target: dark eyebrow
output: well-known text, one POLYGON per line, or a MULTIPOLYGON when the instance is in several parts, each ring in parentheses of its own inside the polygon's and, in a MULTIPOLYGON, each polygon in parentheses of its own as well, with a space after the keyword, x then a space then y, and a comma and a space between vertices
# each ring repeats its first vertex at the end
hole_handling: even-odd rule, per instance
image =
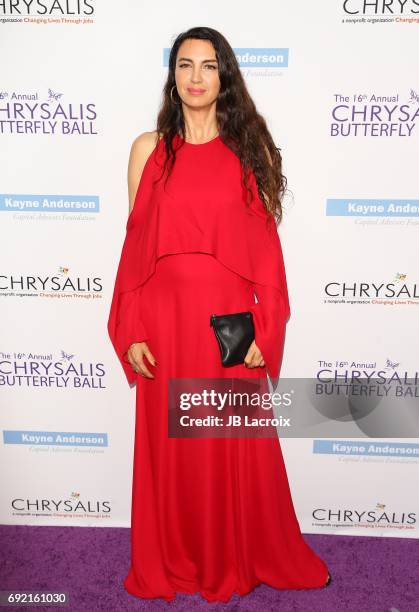
MULTIPOLYGON (((185 57, 181 57, 176 61, 189 61, 193 62, 194 61, 190 58, 185 57)), ((202 61, 202 63, 215 62, 217 62, 217 59, 213 58, 215 59, 206 59, 202 61)))

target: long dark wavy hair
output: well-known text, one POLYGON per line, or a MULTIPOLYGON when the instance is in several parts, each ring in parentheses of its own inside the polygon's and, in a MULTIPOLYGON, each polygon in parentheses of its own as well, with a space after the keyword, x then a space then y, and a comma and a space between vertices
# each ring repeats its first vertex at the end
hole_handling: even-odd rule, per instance
POLYGON ((279 148, 275 144, 267 127, 265 119, 257 112, 256 107, 248 91, 235 55, 230 45, 224 36, 216 30, 208 27, 194 27, 178 35, 171 47, 167 79, 163 89, 163 98, 157 119, 157 132, 164 142, 166 156, 162 175, 166 170, 170 173, 176 158, 176 152, 172 143, 174 136, 180 133, 186 139, 184 118, 180 99, 173 102, 171 98, 171 90, 176 85, 175 76, 175 68, 178 49, 185 39, 198 39, 210 41, 214 48, 219 69, 220 88, 216 103, 216 114, 220 139, 239 157, 243 171, 242 179, 252 201, 252 193, 248 183, 248 174, 252 169, 258 188, 258 192, 267 215, 267 219, 274 218, 277 225, 282 221, 282 201, 287 185, 287 179, 282 173, 282 159, 279 148))

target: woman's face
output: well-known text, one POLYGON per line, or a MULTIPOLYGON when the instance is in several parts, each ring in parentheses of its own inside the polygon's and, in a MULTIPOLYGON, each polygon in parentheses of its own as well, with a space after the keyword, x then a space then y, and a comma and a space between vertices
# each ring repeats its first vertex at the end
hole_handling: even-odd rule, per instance
POLYGON ((209 105, 215 101, 218 95, 220 88, 218 65, 214 48, 212 44, 206 40, 192 39, 186 39, 179 47, 176 60, 175 72, 175 76, 177 91, 184 104, 195 108, 209 105))

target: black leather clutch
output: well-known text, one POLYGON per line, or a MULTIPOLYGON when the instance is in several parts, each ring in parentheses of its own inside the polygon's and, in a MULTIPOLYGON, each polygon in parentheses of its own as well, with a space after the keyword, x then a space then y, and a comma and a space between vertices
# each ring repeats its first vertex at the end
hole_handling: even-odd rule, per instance
POLYGON ((210 324, 213 328, 218 342, 221 354, 221 361, 224 366, 229 366, 243 363, 248 350, 255 337, 253 318, 251 311, 245 311, 236 313, 220 315, 212 314, 210 317, 210 324))

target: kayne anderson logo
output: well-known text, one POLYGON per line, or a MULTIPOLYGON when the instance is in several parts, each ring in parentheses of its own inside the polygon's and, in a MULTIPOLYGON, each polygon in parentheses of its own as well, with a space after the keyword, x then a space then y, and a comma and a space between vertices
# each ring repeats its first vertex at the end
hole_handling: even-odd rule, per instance
POLYGON ((417 226, 419 223, 419 199, 370 199, 328 198, 326 201, 326 216, 349 217, 354 218, 354 223, 365 226, 374 225, 404 225, 417 226))
POLYGON ((95 0, 2 0, 0 3, 0 23, 6 23, 45 24, 45 25, 69 23, 74 24, 90 24, 94 22, 95 4, 95 0))
POLYGON ((79 213, 100 213, 99 196, 85 195, 55 195, 39 194, 35 195, 25 194, 0 194, 0 212, 6 212, 13 213, 13 218, 17 220, 38 220, 46 215, 53 215, 53 220, 73 220, 82 221, 95 219, 94 215, 89 215, 85 216, 79 213))
POLYGON ((380 23, 401 23, 410 24, 419 22, 419 4, 417 0, 398 0, 397 2, 392 0, 369 1, 363 0, 343 0, 342 4, 343 14, 342 23, 354 24, 367 23, 371 23, 375 24, 380 23))
POLYGON ((67 101, 63 93, 48 89, 48 93, 42 94, 38 92, 12 91, 0 89, 0 134, 27 135, 63 135, 72 136, 77 135, 92 136, 98 134, 96 122, 97 116, 96 105, 92 102, 81 102, 67 101))
POLYGON ((333 94, 333 102, 331 108, 331 118, 329 132, 331 137, 379 137, 383 138, 394 137, 410 137, 414 134, 417 120, 419 115, 419 96, 416 90, 410 89, 410 96, 393 93, 389 95, 368 94, 364 92, 358 92, 350 94, 340 93, 333 94))
POLYGON ((107 433, 43 431, 9 430, 3 430, 3 441, 4 445, 21 445, 26 447, 31 452, 56 452, 61 453, 65 452, 84 453, 99 453, 103 454, 103 449, 109 446, 107 433))
MULTIPOLYGON (((282 73, 276 69, 281 68, 287 68, 289 61, 289 48, 232 48, 235 54, 240 67, 244 69, 243 73, 245 77, 258 76, 271 77, 282 76, 282 73)), ((163 63, 164 67, 168 67, 170 48, 163 48, 163 63)))
POLYGON ((387 282, 370 280, 366 281, 361 280, 349 281, 335 280, 325 283, 323 290, 324 293, 323 298, 324 303, 333 304, 351 304, 382 305, 395 306, 400 305, 407 306, 405 305, 417 306, 419 297, 419 288, 416 282, 408 280, 407 274, 397 272, 392 280, 387 282))
POLYGON ((348 527, 356 529, 362 528, 381 529, 391 529, 412 530, 416 530, 416 513, 413 511, 392 511, 385 503, 377 502, 375 507, 355 509, 356 508, 315 508, 312 513, 313 520, 312 525, 318 527, 334 527, 338 528, 343 527, 348 527))
POLYGON ((418 463, 419 457, 419 443, 412 443, 368 441, 363 441, 323 439, 315 439, 313 442, 313 454, 328 455, 333 455, 337 457, 339 461, 356 462, 374 462, 399 463, 408 460, 413 460, 414 463, 418 463))
POLYGON ((26 297, 78 299, 93 299, 102 298, 103 287, 101 278, 87 275, 80 276, 69 273, 71 268, 60 266, 55 274, 48 274, 44 276, 39 275, 19 274, 0 274, 0 295, 3 297, 15 298, 26 297))
POLYGON ((51 498, 40 498, 16 497, 10 500, 10 511, 12 516, 33 517, 64 518, 88 518, 107 519, 111 518, 111 505, 108 500, 88 499, 82 498, 81 493, 76 491, 61 499, 51 498))
POLYGON ((23 387, 63 389, 75 388, 105 389, 105 367, 102 362, 88 361, 82 359, 75 354, 70 354, 62 349, 59 355, 17 351, 10 351, 0 350, 0 387, 23 387))

